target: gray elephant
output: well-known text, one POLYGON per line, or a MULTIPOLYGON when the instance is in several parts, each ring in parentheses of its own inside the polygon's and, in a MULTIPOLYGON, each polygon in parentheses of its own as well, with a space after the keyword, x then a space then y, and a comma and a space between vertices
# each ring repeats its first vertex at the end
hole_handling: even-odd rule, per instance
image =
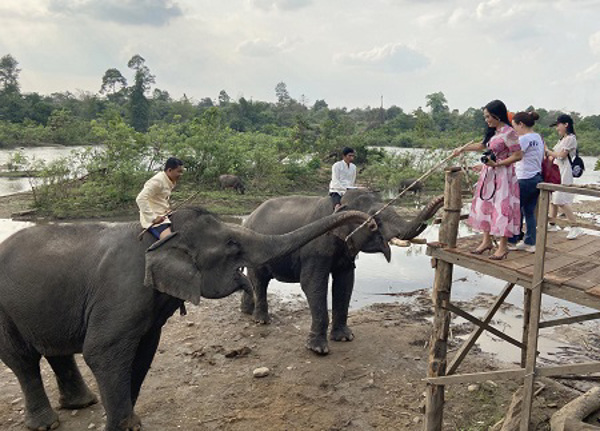
POLYGON ((245 194, 245 187, 242 181, 239 176, 228 174, 224 174, 219 176, 219 182, 222 189, 230 188, 236 191, 241 194, 245 194))
MULTIPOLYGON (((389 262, 391 253, 388 241, 395 237, 402 239, 414 238, 425 229, 427 220, 433 216, 443 203, 443 196, 433 199, 413 220, 405 221, 390 206, 375 217, 379 229, 373 233, 363 229, 352 236, 350 243, 343 241, 356 226, 346 225, 314 240, 290 255, 274 260, 269 263, 249 268, 248 273, 255 290, 253 295, 243 293, 241 311, 253 315, 256 321, 267 324, 270 320, 266 294, 269 281, 274 278, 283 282, 299 282, 307 298, 312 317, 312 324, 306 347, 319 354, 327 354, 329 350, 327 336, 329 321, 327 302, 329 274, 332 276, 332 322, 330 338, 336 341, 351 341, 354 336, 347 324, 348 309, 354 285, 355 271, 354 260, 358 252, 374 253, 381 252, 389 262)), ((332 210, 330 197, 291 196, 271 199, 265 202, 254 211, 245 222, 246 227, 263 234, 283 234, 327 216, 332 210)), ((374 192, 350 190, 341 199, 342 210, 359 210, 373 215, 384 205, 374 192)))
POLYGON ((343 224, 367 220, 363 213, 336 214, 285 235, 261 235, 240 226, 224 224, 205 210, 188 208, 176 211, 171 217, 177 235, 153 244, 149 234, 140 241, 136 238, 141 229, 139 223, 115 223, 57 224, 32 227, 16 233, 0 245, 0 359, 16 374, 25 398, 25 424, 32 429, 54 429, 58 424, 58 417, 51 407, 43 388, 39 365, 40 357, 45 356, 57 377, 61 407, 78 409, 94 403, 96 399, 84 382, 74 360, 73 354, 81 352, 96 378, 106 413, 106 431, 141 429, 141 422, 133 411, 141 386, 150 366, 159 342, 162 327, 170 316, 187 301, 197 304, 201 298, 221 298, 241 289, 251 293, 249 281, 240 269, 249 265, 260 267, 275 258, 280 258, 326 232, 343 224))
POLYGON ((416 179, 412 178, 408 179, 401 180, 399 186, 398 191, 401 192, 408 188, 408 191, 412 191, 414 195, 415 194, 420 193, 424 188, 423 182, 419 181, 418 181, 414 184, 412 183, 414 183, 416 179))

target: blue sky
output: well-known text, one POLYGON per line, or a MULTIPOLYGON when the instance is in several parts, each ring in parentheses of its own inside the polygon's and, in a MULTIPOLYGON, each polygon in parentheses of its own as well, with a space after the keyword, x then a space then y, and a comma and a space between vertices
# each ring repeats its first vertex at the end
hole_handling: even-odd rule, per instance
POLYGON ((385 106, 397 105, 409 112, 425 104, 425 95, 442 90, 453 110, 483 106, 492 99, 501 98, 514 112, 532 106, 580 112, 585 115, 600 113, 600 0, 368 0, 2 0, 0 7, 0 56, 11 53, 21 65, 21 91, 47 94, 58 91, 98 93, 105 70, 117 67, 129 80, 133 76, 126 63, 135 54, 140 54, 156 78, 155 87, 168 91, 176 100, 185 94, 196 101, 206 96, 215 99, 223 88, 230 96, 275 101, 275 84, 284 81, 291 96, 311 104, 322 98, 332 107, 353 107, 379 106, 382 95, 385 106))

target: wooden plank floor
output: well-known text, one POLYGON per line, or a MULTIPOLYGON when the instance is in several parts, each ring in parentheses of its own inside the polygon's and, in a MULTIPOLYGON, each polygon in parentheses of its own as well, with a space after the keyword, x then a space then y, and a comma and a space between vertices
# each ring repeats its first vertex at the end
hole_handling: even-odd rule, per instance
MULTIPOLYGON (((600 236, 585 234, 573 240, 566 240, 566 231, 548 232, 544 271, 544 280, 543 293, 600 310, 600 236)), ((526 287, 530 289, 533 273, 534 253, 519 251, 510 251, 506 259, 498 261, 490 260, 487 252, 482 255, 475 255, 469 252, 476 248, 481 240, 481 234, 458 238, 457 247, 453 249, 441 247, 438 243, 430 243, 427 252, 430 256, 526 287)))

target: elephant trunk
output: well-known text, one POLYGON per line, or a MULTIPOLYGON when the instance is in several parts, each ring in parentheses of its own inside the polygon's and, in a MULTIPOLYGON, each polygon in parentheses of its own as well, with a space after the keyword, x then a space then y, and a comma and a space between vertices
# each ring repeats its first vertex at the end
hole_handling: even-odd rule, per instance
MULTIPOLYGON (((359 211, 342 211, 328 216, 288 233, 280 235, 265 235, 246 230, 243 235, 245 237, 244 243, 248 245, 248 252, 246 256, 251 266, 257 266, 262 265, 271 260, 282 257, 295 251, 314 239, 331 230, 345 224, 358 223, 364 223, 369 217, 367 214, 359 211)), ((374 222, 370 229, 375 229, 374 222)))
POLYGON ((445 196, 441 195, 432 199, 420 212, 415 218, 403 226, 402 230, 397 235, 398 238, 404 240, 409 240, 419 235, 427 226, 426 222, 435 215, 438 210, 443 206, 445 196))

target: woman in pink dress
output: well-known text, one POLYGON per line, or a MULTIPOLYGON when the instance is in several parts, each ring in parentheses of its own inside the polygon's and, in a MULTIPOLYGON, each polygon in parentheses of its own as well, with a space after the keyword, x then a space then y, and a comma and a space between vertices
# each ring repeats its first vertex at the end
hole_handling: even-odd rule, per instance
POLYGON ((492 236, 499 237, 498 246, 494 253, 488 257, 493 260, 505 259, 508 253, 507 239, 518 234, 520 229, 520 211, 519 186, 514 163, 522 158, 522 152, 518 140, 518 135, 510 125, 507 109, 504 103, 499 100, 494 100, 486 105, 483 111, 485 120, 488 126, 486 133, 482 142, 468 145, 455 150, 454 156, 466 151, 484 151, 482 158, 482 167, 472 202, 470 214, 467 222, 472 228, 483 232, 482 243, 470 253, 481 254, 493 248, 492 236))

